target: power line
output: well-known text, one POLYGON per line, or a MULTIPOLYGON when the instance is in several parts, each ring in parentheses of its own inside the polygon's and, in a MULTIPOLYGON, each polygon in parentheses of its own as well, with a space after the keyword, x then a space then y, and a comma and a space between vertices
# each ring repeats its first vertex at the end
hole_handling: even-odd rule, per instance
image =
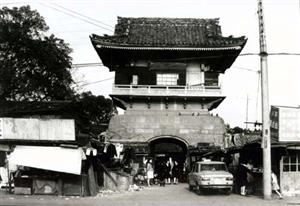
POLYGON ((257 70, 244 67, 236 66, 231 67, 234 68, 243 70, 247 70, 247 71, 260 73, 260 70, 257 70))
POLYGON ((55 5, 59 7, 72 13, 74 13, 78 15, 88 19, 99 23, 109 27, 113 28, 115 27, 111 27, 113 26, 107 24, 100 21, 87 16, 80 13, 64 7, 55 3, 50 3, 53 5, 55 5))
POLYGON ((80 85, 78 86, 87 86, 93 84, 99 83, 113 79, 115 77, 111 77, 106 79, 105 79, 93 82, 87 83, 80 85))
POLYGON ((77 64, 72 64, 72 67, 75 68, 86 67, 99 66, 103 66, 103 64, 101 63, 79 63, 77 64))
POLYGON ((65 14, 69 16, 71 16, 77 19, 79 19, 85 22, 93 25, 106 30, 113 32, 113 30, 109 29, 97 24, 85 19, 72 14, 61 10, 49 5, 39 2, 40 5, 50 8, 57 11, 65 14))
MULTIPOLYGON (((293 56, 300 56, 300 53, 296 53, 282 52, 278 52, 276 53, 268 53, 268 55, 285 55, 290 56, 288 55, 293 56)), ((239 54, 239 56, 258 56, 261 54, 257 53, 241 53, 243 54, 239 54)))
POLYGON ((26 4, 29 2, 11 2, 9 3, 0 3, 0 6, 4 6, 14 4, 26 4))
MULTIPOLYGON (((93 63, 84 63, 72 64, 72 67, 75 68, 85 67, 100 66, 104 66, 103 63, 91 62, 93 63)), ((276 53, 268 53, 268 55, 285 55, 300 56, 300 53, 293 53, 283 52, 280 52, 276 53)), ((242 67, 235 66, 232 68, 235 68, 249 71, 254 72, 260 73, 260 70, 258 70, 242 67)), ((239 54, 239 56, 257 56, 260 54, 258 53, 242 53, 244 54, 239 54)), ((180 60, 185 59, 189 59, 191 58, 176 58, 171 60, 180 60)), ((197 58, 198 57, 192 57, 191 59, 197 58)))

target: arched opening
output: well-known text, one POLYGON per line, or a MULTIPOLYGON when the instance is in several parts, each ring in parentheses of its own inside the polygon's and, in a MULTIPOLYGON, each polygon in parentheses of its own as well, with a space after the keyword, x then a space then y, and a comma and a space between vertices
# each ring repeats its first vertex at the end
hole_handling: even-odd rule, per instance
MULTIPOLYGON (((175 160, 178 164, 179 172, 179 181, 183 182, 184 181, 185 181, 184 169, 184 165, 187 157, 187 142, 176 137, 169 136, 167 137, 156 137, 149 141, 150 156, 153 158, 154 162, 155 170, 157 170, 157 169, 162 162, 166 163, 169 159, 171 157, 174 162, 175 160)), ((157 172, 159 171, 154 171, 157 172)))

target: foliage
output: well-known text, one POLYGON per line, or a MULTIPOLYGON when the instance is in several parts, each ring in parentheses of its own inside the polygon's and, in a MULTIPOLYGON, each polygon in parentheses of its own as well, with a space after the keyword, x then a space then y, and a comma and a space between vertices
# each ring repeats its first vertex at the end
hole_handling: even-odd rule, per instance
POLYGON ((116 111, 111 100, 101 96, 94 96, 91 92, 87 92, 80 94, 76 94, 71 87, 73 80, 70 72, 72 64, 70 54, 72 50, 69 47, 63 40, 51 35, 47 36, 46 33, 49 29, 43 17, 37 11, 33 10, 28 6, 24 6, 19 8, 15 7, 11 9, 6 7, 0 8, 0 100, 21 101, 43 101, 70 100, 71 104, 65 112, 71 115, 75 119, 79 130, 85 133, 91 133, 98 134, 106 129, 109 121, 111 117, 116 111))
POLYGON ((68 45, 61 39, 55 37, 54 35, 46 36, 46 33, 49 29, 45 22, 44 18, 35 10, 31 10, 29 6, 25 6, 18 8, 15 7, 11 9, 4 7, 0 11, 0 100, 64 100, 69 99, 74 95, 74 91, 70 87, 73 81, 70 72, 72 60, 70 56, 71 50, 68 45))
POLYGON ((89 92, 85 92, 77 96, 76 100, 73 105, 72 111, 74 111, 74 115, 76 116, 77 122, 80 126, 82 131, 88 131, 94 134, 99 134, 107 129, 110 118, 117 112, 113 104, 112 100, 103 96, 96 96, 89 92))

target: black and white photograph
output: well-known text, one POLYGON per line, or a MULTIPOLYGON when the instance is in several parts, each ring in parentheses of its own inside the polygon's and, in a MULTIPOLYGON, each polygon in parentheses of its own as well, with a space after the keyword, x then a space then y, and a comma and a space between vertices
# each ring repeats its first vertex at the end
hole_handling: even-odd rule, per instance
POLYGON ((300 205, 300 0, 0 0, 0 206, 69 206, 201 206, 300 205))

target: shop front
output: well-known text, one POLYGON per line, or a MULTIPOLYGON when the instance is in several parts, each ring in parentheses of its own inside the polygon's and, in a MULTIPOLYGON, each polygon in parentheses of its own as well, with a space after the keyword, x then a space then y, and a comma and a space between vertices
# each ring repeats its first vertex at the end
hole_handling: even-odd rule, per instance
POLYGON ((295 146, 291 147, 288 147, 287 150, 286 155, 282 156, 280 163, 280 182, 282 193, 286 196, 291 196, 300 195, 300 146, 295 146))

